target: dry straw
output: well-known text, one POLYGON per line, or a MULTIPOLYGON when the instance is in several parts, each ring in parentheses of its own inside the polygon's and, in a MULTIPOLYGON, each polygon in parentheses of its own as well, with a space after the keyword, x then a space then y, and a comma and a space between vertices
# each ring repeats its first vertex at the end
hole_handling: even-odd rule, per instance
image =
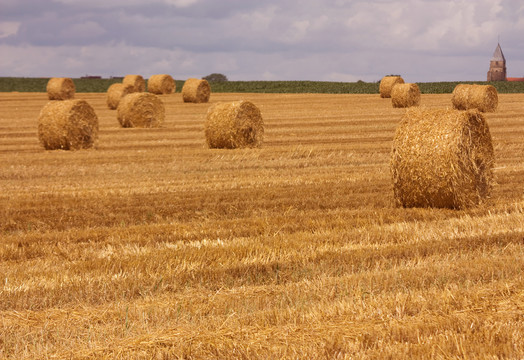
POLYGON ((144 92, 145 90, 145 81, 141 75, 126 75, 123 80, 123 84, 125 85, 129 84, 133 86, 134 90, 133 92, 144 92))
POLYGON ((182 93, 183 101, 185 102, 200 103, 204 103, 209 101, 211 91, 209 83, 204 79, 200 79, 190 78, 185 81, 182 89, 182 93))
POLYGON ((66 100, 62 101, 51 101, 46 104, 40 113, 38 121, 38 137, 45 149, 51 150, 58 149, 71 150, 84 149, 93 147, 98 137, 99 122, 94 110, 85 100, 66 100))
POLYGON ((391 168, 395 201, 399 205, 405 207, 430 207, 462 209, 482 203, 489 195, 493 180, 494 152, 489 128, 482 114, 476 110, 463 111, 447 109, 434 110, 411 108, 406 111, 396 131, 391 156, 391 168))
POLYGON ((64 100, 73 99, 75 95, 76 90, 74 82, 71 78, 52 78, 48 81, 46 89, 48 96, 49 100, 64 100))
POLYGON ((218 103, 208 109, 205 125, 205 134, 207 143, 210 148, 226 148, 230 149, 247 147, 252 148, 261 146, 263 140, 264 130, 264 125, 260 110, 252 103, 248 101, 239 101, 228 103, 218 103))
POLYGON ((386 76, 382 78, 382 79, 379 86, 380 96, 382 98, 390 98, 391 96, 391 92, 393 88, 396 84, 403 84, 404 80, 399 76, 386 76))
POLYGON ((108 107, 111 109, 115 109, 117 108, 122 97, 134 92, 134 88, 132 85, 128 84, 125 85, 121 83, 115 83, 110 86, 107 91, 107 96, 106 98, 108 107))
POLYGON ((395 108, 404 108, 414 106, 418 106, 420 103, 421 94, 418 85, 413 83, 406 83, 404 84, 397 84, 392 88, 391 92, 392 106, 395 108))
POLYGON ((161 94, 171 94, 176 90, 176 85, 174 79, 170 75, 164 74, 156 74, 158 75, 153 75, 149 78, 148 83, 148 91, 151 93, 160 95, 161 94))
POLYGON ((496 89, 491 85, 460 84, 455 87, 452 96, 452 103, 454 108, 460 110, 477 109, 482 112, 491 112, 495 111, 498 105, 498 94, 496 89))
POLYGON ((122 127, 134 127, 147 128, 160 127, 164 121, 165 117, 165 107, 161 99, 157 96, 153 94, 145 92, 135 93, 127 95, 120 100, 120 103, 117 109, 117 118, 122 127))

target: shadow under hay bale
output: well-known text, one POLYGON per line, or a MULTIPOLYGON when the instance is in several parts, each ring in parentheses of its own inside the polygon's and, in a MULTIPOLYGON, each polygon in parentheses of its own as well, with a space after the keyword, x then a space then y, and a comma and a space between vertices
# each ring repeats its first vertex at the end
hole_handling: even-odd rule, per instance
POLYGON ((164 104, 160 98, 153 94, 145 92, 141 92, 139 93, 134 93, 124 96, 120 101, 120 103, 117 109, 117 118, 122 127, 126 128, 130 127, 149 128, 160 127, 164 121, 165 117, 165 108, 164 104))
POLYGON ((410 108, 406 112, 396 130, 390 162, 395 200, 397 205, 405 207, 429 207, 460 209, 481 204, 489 195, 493 181, 494 150, 488 125, 482 114, 476 110, 463 111, 446 109, 431 110, 415 108, 410 108))
POLYGON ((156 74, 158 75, 153 75, 149 78, 148 83, 148 92, 159 95, 164 94, 173 94, 176 88, 176 84, 174 80, 170 75, 164 74, 156 74))
POLYGON ((134 92, 134 87, 129 84, 115 83, 110 86, 107 91, 107 96, 106 100, 108 108, 113 110, 117 108, 122 97, 123 97, 134 92))
POLYGON ((38 134, 39 140, 46 150, 51 150, 59 149, 68 150, 86 149, 93 147, 98 138, 99 122, 94 110, 85 100, 65 100, 63 101, 52 101, 46 104, 40 113, 38 120, 38 134))
POLYGON ((393 88, 396 84, 403 84, 404 80, 399 76, 386 76, 382 78, 382 79, 379 86, 380 97, 383 98, 390 98, 391 96, 391 92, 393 88))
POLYGON ((225 148, 229 149, 240 148, 249 148, 260 147, 263 141, 264 129, 263 121, 260 110, 252 103, 248 101, 239 101, 228 103, 218 103, 208 109, 205 125, 205 131, 206 141, 209 148, 225 148))
POLYGON ((145 85, 145 81, 141 75, 126 75, 123 80, 122 82, 125 86, 126 85, 128 84, 133 86, 133 92, 144 92, 146 87, 145 85))
POLYGON ((185 81, 182 90, 182 96, 184 102, 198 103, 203 103, 208 102, 210 97, 211 91, 210 86, 207 80, 201 79, 190 78, 185 81))
POLYGON ((460 84, 454 88, 452 95, 452 103, 454 108, 460 110, 477 109, 482 112, 494 112, 498 105, 498 94, 496 89, 492 85, 460 84))
POLYGON ((417 106, 420 104, 420 99, 421 97, 420 90, 417 84, 411 83, 406 83, 404 84, 397 84, 392 88, 391 92, 392 106, 395 108, 404 108, 408 107, 417 106))
POLYGON ((49 100, 64 100, 73 99, 75 95, 76 90, 74 82, 71 78, 52 78, 48 81, 46 89, 48 96, 49 100))

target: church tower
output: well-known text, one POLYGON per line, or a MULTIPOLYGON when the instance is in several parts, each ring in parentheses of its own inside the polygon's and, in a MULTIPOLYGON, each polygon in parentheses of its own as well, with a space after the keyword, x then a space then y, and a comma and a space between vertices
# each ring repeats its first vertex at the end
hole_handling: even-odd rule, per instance
POLYGON ((500 44, 498 44, 495 50, 492 58, 490 62, 490 66, 489 70, 487 74, 487 81, 507 81, 506 74, 506 61, 500 46, 500 44))

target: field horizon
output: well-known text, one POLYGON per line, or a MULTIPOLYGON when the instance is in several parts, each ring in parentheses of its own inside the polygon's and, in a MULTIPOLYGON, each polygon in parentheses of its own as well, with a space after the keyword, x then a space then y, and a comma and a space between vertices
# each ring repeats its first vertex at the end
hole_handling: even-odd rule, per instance
MULTIPOLYGON (((382 99, 376 94, 268 94, 252 92, 212 92, 209 104, 183 103, 181 93, 160 96, 166 107, 166 122, 158 129, 122 129, 118 123, 115 110, 108 110, 104 93, 77 91, 76 97, 91 103, 99 119, 100 133, 95 149, 74 151, 45 151, 37 139, 37 114, 48 101, 45 92, 0 92, 0 358, 11 359, 297 359, 301 358, 334 359, 418 358, 423 359, 520 359, 524 357, 524 128, 524 94, 499 94, 499 110, 485 115, 493 138, 496 184, 486 204, 465 210, 395 207, 389 163, 393 137, 404 110, 391 107, 391 99, 382 99), (260 108, 265 126, 264 144, 258 149, 216 150, 205 147, 204 118, 213 103, 248 99, 260 108)), ((422 94, 421 107, 451 108, 451 94, 422 94)))
MULTIPOLYGON (((210 82, 212 92, 221 93, 315 93, 338 94, 379 94, 379 88, 380 78, 372 82, 358 81, 354 82, 318 81, 308 81, 304 80, 290 81, 236 81, 210 82)), ((524 82, 496 81, 491 82, 481 81, 443 81, 439 82, 417 82, 422 94, 451 94, 457 84, 474 84, 491 85, 495 87, 499 93, 524 93, 524 82)), ((49 78, 0 77, 0 92, 45 92, 49 78)), ((78 93, 105 93, 111 84, 122 82, 122 78, 73 78, 78 93)), ((175 92, 181 92, 185 80, 175 80, 176 86, 175 92)))

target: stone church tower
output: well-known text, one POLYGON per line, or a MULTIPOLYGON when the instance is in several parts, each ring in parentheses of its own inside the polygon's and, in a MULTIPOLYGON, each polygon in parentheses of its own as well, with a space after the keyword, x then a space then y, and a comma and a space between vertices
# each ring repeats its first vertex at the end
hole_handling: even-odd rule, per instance
POLYGON ((507 81, 506 74, 506 61, 499 43, 496 48, 492 58, 490 62, 490 67, 487 73, 487 81, 507 81))

